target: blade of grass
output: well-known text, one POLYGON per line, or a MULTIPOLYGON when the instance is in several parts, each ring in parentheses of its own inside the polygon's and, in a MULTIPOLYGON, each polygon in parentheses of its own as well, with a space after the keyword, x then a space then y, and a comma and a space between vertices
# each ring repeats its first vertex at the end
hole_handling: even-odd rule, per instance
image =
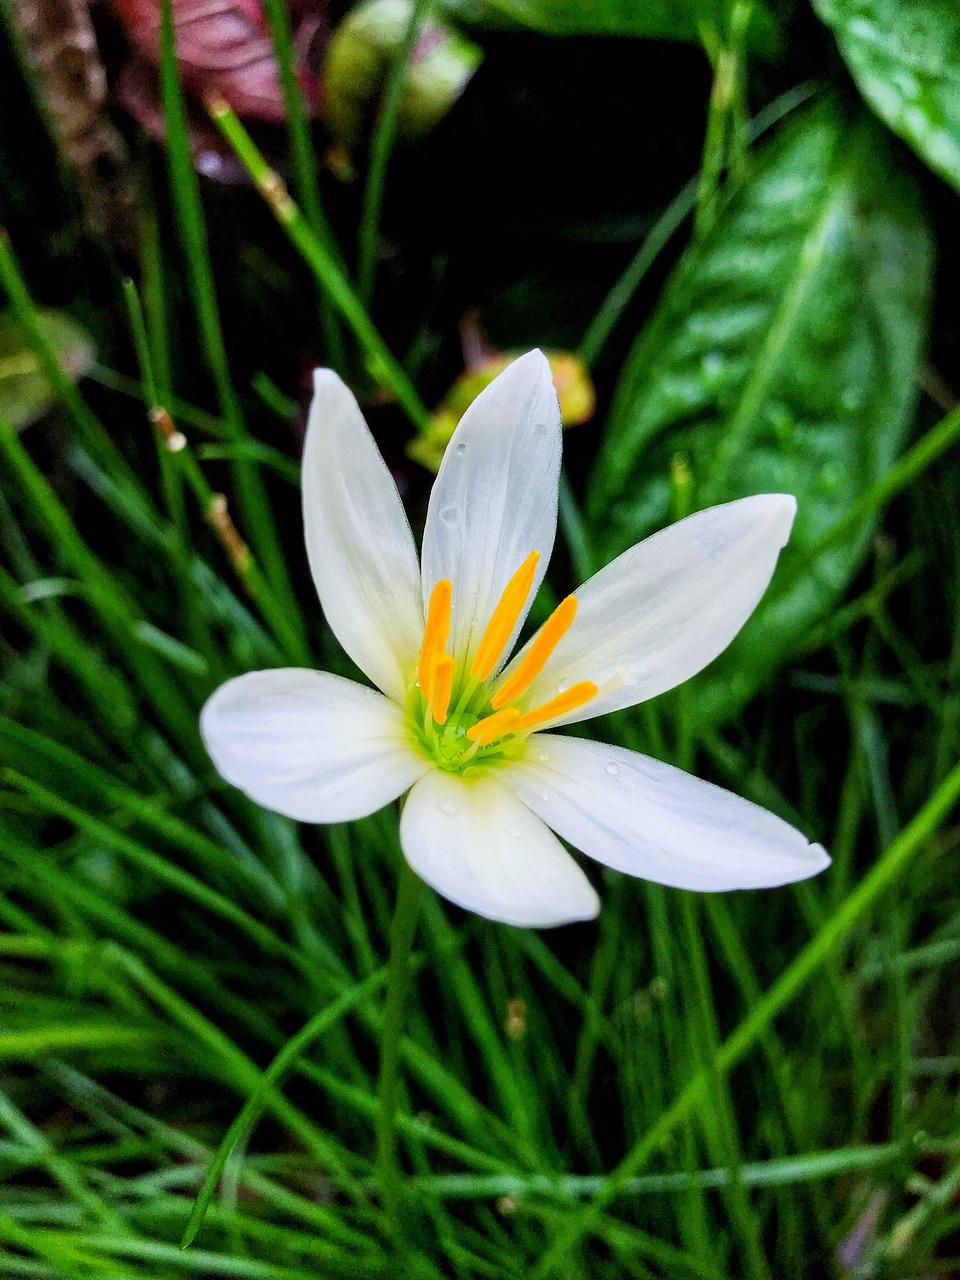
MULTIPOLYGON (((736 1031, 722 1043, 712 1069, 725 1074, 749 1052, 775 1017, 795 998, 862 916, 871 908, 906 870, 922 845, 937 829, 960 797, 960 765, 956 765, 879 861, 739 1025, 736 1031)), ((563 1259, 594 1226, 603 1211, 627 1180, 636 1175, 669 1134, 692 1115, 707 1097, 709 1073, 701 1072, 688 1084, 650 1130, 634 1146, 609 1177, 595 1199, 562 1230, 530 1274, 530 1280, 541 1280, 557 1273, 563 1259)))
MULTIPOLYGON (((251 1092, 259 1086, 263 1073, 228 1036, 156 975, 138 958, 115 943, 116 959, 120 966, 143 992, 176 1023, 182 1027, 195 1043, 211 1053, 228 1083, 245 1092, 251 1092)), ((343 1150, 323 1131, 272 1087, 267 1096, 267 1105, 279 1121, 306 1146, 321 1167, 331 1169, 337 1176, 343 1188, 354 1200, 363 1203, 366 1197, 362 1187, 348 1167, 343 1150)), ((329 1216, 331 1221, 337 1217, 332 1211, 329 1216)))
MULTIPOLYGON (((161 94, 164 116, 171 188, 204 352, 231 441, 242 442, 249 437, 231 375, 222 330, 197 175, 190 146, 183 93, 178 74, 177 45, 172 0, 161 0, 159 33, 161 94)), ((285 559, 260 475, 251 463, 237 462, 235 472, 241 513, 253 546, 262 561, 267 580, 287 610, 289 622, 298 635, 301 651, 307 648, 285 559)))
MULTIPOLYGON (((693 211, 696 204, 699 178, 695 176, 685 184, 654 223, 634 257, 611 289, 586 331, 578 347, 578 354, 588 367, 595 364, 632 298, 655 261, 693 211)), ((811 98, 815 87, 808 81, 783 94, 755 117, 749 129, 750 141, 755 140, 786 116, 811 98)))
MULTIPOLYGON (((183 435, 171 432, 165 435, 158 430, 154 432, 161 485, 169 515, 176 534, 170 549, 174 581, 179 601, 178 613, 184 618, 186 633, 215 672, 219 670, 219 648, 214 642, 207 615, 196 592, 192 588, 190 570, 191 547, 182 472, 176 465, 174 453, 183 435)), ((145 393, 144 405, 149 411, 149 420, 156 426, 154 412, 161 402, 153 372, 153 355, 138 292, 132 280, 125 278, 122 283, 128 318, 145 393)), ((166 352, 166 343, 160 338, 153 345, 153 350, 166 352)), ((164 354, 160 368, 161 377, 166 375, 168 362, 164 354)), ((160 310, 161 322, 166 312, 160 310)))
POLYGON ((739 1174, 743 1160, 732 1102, 726 1079, 713 1068, 718 1056, 720 1036, 708 961, 701 930, 701 921, 696 898, 690 894, 683 894, 679 902, 684 949, 690 1036, 693 1054, 699 1070, 707 1077, 711 1104, 701 1110, 701 1117, 710 1158, 730 1165, 733 1177, 725 1191, 726 1209, 742 1250, 744 1265, 752 1277, 771 1279, 771 1274, 759 1225, 739 1174))
POLYGON ((400 1051, 405 1000, 410 981, 410 961, 424 884, 405 860, 401 862, 394 914, 391 922, 387 993, 381 1030, 380 1057, 377 1085, 376 1164, 378 1181, 385 1209, 398 1244, 402 1245, 411 1237, 408 1222, 409 1205, 403 1194, 403 1178, 397 1163, 397 1137, 396 1116, 402 1086, 400 1051))
POLYGON ((0 1091, 0 1121, 22 1145, 28 1149, 46 1173, 94 1219, 102 1226, 120 1235, 129 1234, 129 1229, 118 1213, 111 1208, 102 1197, 93 1192, 69 1157, 58 1152, 52 1144, 1 1089, 0 1091))
MULTIPOLYGON (((265 0, 264 8, 273 46, 284 105, 288 139, 298 197, 308 223, 332 260, 340 262, 339 250, 324 211, 311 132, 303 94, 298 80, 289 10, 284 0, 265 0)), ((336 312, 325 293, 320 290, 319 299, 321 325, 328 354, 327 361, 334 367, 343 369, 345 356, 342 336, 336 312)))
MULTIPOLYGON (((942 1156, 957 1150, 957 1140, 939 1141, 919 1138, 911 1142, 895 1142, 831 1149, 766 1161, 744 1163, 739 1169, 717 1168, 699 1170, 691 1174, 683 1172, 654 1173, 633 1177, 619 1185, 616 1198, 656 1197, 683 1193, 693 1181, 708 1190, 717 1190, 739 1177, 745 1187, 764 1188, 830 1180, 852 1173, 909 1164, 925 1155, 942 1156)), ((412 1187, 430 1195, 453 1200, 493 1199, 500 1196, 534 1196, 560 1201, 594 1197, 604 1189, 607 1176, 565 1174, 550 1176, 532 1174, 440 1174, 412 1177, 412 1187)))
MULTIPOLYGON (((156 427, 162 467, 166 467, 192 490, 201 513, 217 534, 233 568, 280 643, 295 663, 310 664, 310 655, 301 628, 291 622, 289 613, 277 596, 271 584, 232 524, 225 496, 213 491, 181 432, 175 430, 172 419, 161 401, 154 381, 147 333, 137 291, 131 280, 122 283, 146 396, 145 405, 149 422, 156 427)), ((197 616, 206 652, 216 652, 204 617, 192 592, 187 591, 186 607, 197 616)), ((181 561, 181 582, 189 579, 181 537, 174 549, 181 561)), ((253 456, 244 450, 245 440, 236 444, 234 458, 253 456)))
POLYGON ((235 114, 222 99, 212 98, 207 100, 209 113, 268 203, 275 216, 355 336, 366 358, 370 374, 382 386, 390 390, 418 430, 426 430, 431 419, 406 372, 390 351, 371 321, 363 304, 341 269, 318 239, 288 192, 280 176, 268 165, 235 114))
MULTIPOLYGON (((74 1067, 63 1062, 51 1061, 44 1065, 45 1074, 52 1079, 66 1099, 94 1121, 110 1130, 139 1131, 150 1136, 162 1151, 170 1152, 180 1162, 187 1160, 206 1165, 212 1153, 208 1147, 180 1128, 169 1125, 156 1116, 132 1105, 74 1067)), ((256 1169, 248 1162, 246 1177, 251 1190, 268 1205, 310 1226, 320 1239, 324 1239, 332 1224, 337 1225, 336 1219, 332 1219, 328 1208, 306 1195, 300 1195, 256 1169)), ((340 1223, 340 1231, 331 1235, 359 1248, 365 1244, 364 1236, 340 1223)))
POLYGON ((288 958, 296 966, 299 957, 297 952, 267 926, 225 896, 138 842, 114 829, 112 825, 95 817, 31 779, 8 767, 3 774, 4 780, 33 799, 46 810, 59 816, 158 880, 238 928, 267 953, 288 958))
POLYGON ((0 281, 10 300, 13 310, 33 349, 44 376, 66 408, 79 434, 91 451, 122 480, 130 492, 131 499, 145 509, 150 505, 138 477, 98 418, 89 407, 70 377, 61 366, 59 359, 37 318, 37 311, 19 267, 7 233, 0 227, 0 281))
POLYGON ((229 850, 182 819, 167 812, 162 803, 153 797, 128 786, 105 770, 45 735, 8 719, 0 718, 0 742, 6 746, 8 763, 18 768, 18 750, 21 756, 20 771, 39 781, 34 775, 38 757, 60 781, 61 791, 79 785, 172 845, 179 851, 190 855, 208 877, 214 872, 231 895, 247 894, 260 910, 265 907, 273 914, 281 913, 285 901, 282 889, 260 862, 252 859, 241 861, 234 850, 229 850))
POLYGON ((99 617, 115 645, 119 655, 150 700, 161 721, 169 726, 186 754, 199 759, 199 742, 196 738, 195 717, 177 685, 151 658, 145 659, 131 635, 135 622, 143 620, 136 605, 117 584, 96 555, 90 551, 75 524, 24 447, 11 425, 0 418, 0 450, 6 457, 29 501, 32 517, 42 522, 52 543, 72 564, 74 569, 100 602, 99 617))
POLYGON ((232 1123, 209 1165, 203 1185, 194 1203, 180 1243, 182 1248, 188 1248, 195 1239, 230 1155, 237 1143, 248 1136, 269 1100, 269 1093, 290 1065, 339 1020, 352 1010, 356 1004, 374 994, 386 980, 388 971, 382 968, 332 1002, 307 1022, 286 1044, 263 1072, 259 1082, 232 1123))
POLYGON ((380 109, 371 140, 368 166, 361 209, 358 242, 357 288, 360 300, 369 311, 373 303, 379 226, 387 169, 398 131, 399 117, 407 82, 410 64, 419 35, 432 12, 435 0, 414 0, 403 36, 395 51, 384 89, 380 109))
POLYGON ((944 453, 960 440, 960 407, 944 417, 912 446, 864 493, 849 507, 842 518, 824 534, 799 563, 776 576, 765 597, 768 604, 790 591, 800 579, 814 571, 817 562, 824 552, 872 517, 910 484, 944 453))

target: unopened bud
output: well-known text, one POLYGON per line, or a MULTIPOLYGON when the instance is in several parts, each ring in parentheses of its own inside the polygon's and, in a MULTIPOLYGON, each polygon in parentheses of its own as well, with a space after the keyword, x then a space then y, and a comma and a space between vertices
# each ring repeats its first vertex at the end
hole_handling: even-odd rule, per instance
MULTIPOLYGON (((409 457, 433 472, 438 470, 447 444, 466 410, 476 398, 516 357, 516 352, 487 357, 482 363, 460 375, 432 416, 428 429, 409 442, 406 452, 409 457)), ((550 365, 557 394, 564 428, 584 423, 593 415, 596 402, 595 390, 587 368, 575 354, 561 351, 547 351, 546 355, 550 365)))
MULTIPOLYGON (((38 419, 57 401, 58 393, 47 377, 33 347, 31 336, 12 312, 0 312, 0 415, 16 429, 22 429, 38 419)), ((63 372, 74 382, 85 376, 94 363, 96 351, 91 336, 65 312, 39 310, 34 313, 36 325, 53 351, 63 372)))
MULTIPOLYGON (((323 71, 324 96, 323 109, 328 125, 341 141, 354 147, 364 134, 376 112, 393 59, 407 32, 413 9, 413 0, 365 0, 348 14, 334 32, 329 44, 323 71)), ((478 47, 441 23, 428 19, 421 27, 411 55, 399 113, 400 136, 410 139, 424 135, 442 118, 459 97, 482 59, 478 47)))

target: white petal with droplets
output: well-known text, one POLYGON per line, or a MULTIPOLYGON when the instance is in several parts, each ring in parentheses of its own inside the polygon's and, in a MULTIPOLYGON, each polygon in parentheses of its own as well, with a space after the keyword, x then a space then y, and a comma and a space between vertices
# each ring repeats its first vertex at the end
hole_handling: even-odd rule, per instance
MULTIPOLYGON (((514 362, 481 393, 466 412, 448 446, 430 498, 423 543, 423 585, 424 607, 437 580, 448 579, 453 583, 453 607, 449 651, 456 657, 459 673, 467 667, 506 584, 533 549, 541 554, 530 598, 531 602, 549 561, 555 536, 561 444, 560 412, 549 363, 540 351, 532 351, 514 362)), ((520 618, 505 652, 509 651, 523 622, 520 618)))
POLYGON ((780 552, 789 536, 797 504, 791 495, 771 494, 746 498, 699 512, 657 533, 622 554, 577 590, 578 612, 571 627, 523 699, 523 707, 546 703, 561 689, 588 679, 601 689, 597 698, 552 723, 571 723, 642 702, 689 679, 724 650, 750 616, 770 581, 780 552))
POLYGON ((526 927, 543 927, 593 918, 599 910, 599 899, 586 877, 552 833, 490 774, 469 782, 454 773, 429 772, 413 788, 403 808, 400 827, 401 844, 408 862, 426 882, 457 905, 493 920, 526 927))
POLYGON ((400 709, 376 691, 329 673, 294 668, 253 672, 228 681, 213 694, 202 709, 200 725, 205 744, 220 774, 263 806, 299 820, 324 823, 345 821, 371 814, 405 792, 431 765, 413 742, 408 720, 400 709))
POLYGON ((773 814, 718 787, 635 752, 586 740, 539 734, 528 739, 523 759, 499 769, 497 776, 552 829, 585 854, 624 873, 671 886, 706 891, 772 887, 812 877, 831 862, 823 847, 809 842, 803 834, 773 814))
POLYGON ((314 375, 315 389, 304 448, 302 490, 306 546, 313 578, 329 625, 348 654, 378 687, 397 700, 403 698, 415 670, 423 628, 419 570, 415 544, 398 492, 351 392, 333 371, 320 368, 314 375))

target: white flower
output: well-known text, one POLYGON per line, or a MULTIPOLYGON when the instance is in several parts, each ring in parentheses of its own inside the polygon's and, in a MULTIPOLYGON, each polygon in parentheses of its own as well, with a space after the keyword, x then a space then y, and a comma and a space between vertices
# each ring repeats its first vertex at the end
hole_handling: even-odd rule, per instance
POLYGON ((400 820, 400 840, 408 862, 424 880, 453 902, 495 920, 529 927, 593 918, 600 908, 596 892, 556 835, 607 866, 663 884, 708 891, 775 886, 812 876, 829 864, 827 853, 779 818, 721 789, 633 751, 543 731, 642 702, 692 677, 726 647, 757 605, 790 532, 796 504, 788 495, 759 495, 699 512, 631 548, 562 602, 525 648, 507 661, 548 563, 555 536, 561 443, 560 416, 547 360, 536 350, 513 363, 472 403, 451 440, 433 489, 424 534, 421 566, 398 492, 350 392, 332 370, 317 371, 303 463, 303 504, 308 560, 327 620, 348 654, 381 692, 328 673, 295 668, 254 672, 229 681, 215 692, 202 711, 201 732, 220 774, 259 803, 303 822, 341 822, 369 814, 409 791, 400 820))

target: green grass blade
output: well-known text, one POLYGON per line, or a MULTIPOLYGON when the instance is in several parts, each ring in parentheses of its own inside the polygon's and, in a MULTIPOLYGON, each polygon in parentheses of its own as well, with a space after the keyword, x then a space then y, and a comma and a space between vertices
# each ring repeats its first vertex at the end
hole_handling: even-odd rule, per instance
POLYGON ((372 323, 362 302, 337 263, 313 232, 297 206, 290 197, 280 177, 270 168, 235 114, 220 98, 207 103, 211 116, 265 198, 278 221, 352 331, 366 357, 370 374, 378 383, 392 392, 414 425, 422 431, 429 425, 429 415, 406 372, 390 351, 372 323))
MULTIPOLYGON (((956 765, 875 866, 768 991, 719 1050, 712 1070, 726 1073, 749 1052, 775 1017, 795 998, 857 922, 905 872, 921 846, 934 833, 960 797, 960 765, 956 765)), ((621 1186, 638 1172, 660 1146, 667 1135, 693 1115, 709 1093, 709 1072, 701 1072, 690 1082, 652 1128, 634 1146, 609 1177, 593 1202, 566 1226, 531 1273, 530 1280, 539 1280, 557 1273, 565 1257, 593 1227, 606 1205, 618 1194, 621 1186)))
POLYGON ((195 1201, 181 1240, 181 1248, 188 1248, 195 1239, 231 1153, 238 1142, 249 1134, 268 1102, 271 1089, 296 1059, 361 1001, 374 994, 386 980, 387 969, 381 969, 339 997, 309 1020, 287 1043, 263 1072, 257 1088, 253 1091, 232 1123, 209 1165, 203 1186, 195 1201))

